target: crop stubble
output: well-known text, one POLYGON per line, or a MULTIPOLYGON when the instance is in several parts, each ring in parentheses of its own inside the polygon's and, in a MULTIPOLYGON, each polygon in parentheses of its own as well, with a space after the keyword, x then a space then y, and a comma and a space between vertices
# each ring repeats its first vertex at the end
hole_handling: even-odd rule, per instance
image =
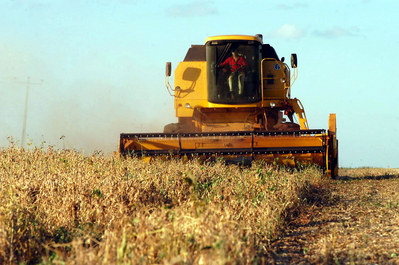
POLYGON ((158 159, 148 164, 136 158, 118 158, 106 157, 100 153, 88 157, 74 151, 36 148, 25 150, 12 145, 0 151, 0 263, 17 264, 21 263, 116 264, 243 264, 264 262, 270 245, 282 232, 287 221, 292 220, 301 206, 314 199, 318 200, 328 180, 322 176, 321 172, 313 168, 303 168, 299 171, 276 170, 264 164, 255 164, 251 167, 227 166, 223 162, 205 163, 170 159, 166 161, 158 159))
POLYGON ((135 158, 120 159, 94 154, 88 157, 74 151, 35 148, 31 150, 24 150, 12 145, 0 151, 0 263, 17 264, 21 263, 114 264, 254 264, 270 263, 285 264, 291 263, 301 264, 350 264, 397 263, 399 235, 398 226, 399 189, 398 171, 377 169, 340 169, 340 177, 336 180, 328 180, 315 168, 304 167, 299 171, 276 170, 269 166, 259 163, 251 167, 227 166, 223 163, 202 163, 198 161, 166 160, 156 160, 149 164, 135 158))
POLYGON ((339 169, 339 177, 335 180, 331 180, 330 187, 331 194, 328 201, 320 205, 316 204, 305 207, 299 216, 289 225, 285 235, 272 243, 268 261, 277 264, 399 264, 399 186, 398 169, 360 168, 356 169, 339 169))

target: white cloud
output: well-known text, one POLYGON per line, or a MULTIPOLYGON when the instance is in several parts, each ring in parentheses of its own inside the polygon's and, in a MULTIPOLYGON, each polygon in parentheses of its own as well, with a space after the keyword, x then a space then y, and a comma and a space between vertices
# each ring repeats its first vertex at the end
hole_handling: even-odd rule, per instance
POLYGON ((313 33, 313 35, 318 37, 329 38, 348 37, 354 37, 358 36, 357 32, 359 32, 359 29, 357 27, 353 27, 346 29, 336 26, 330 29, 320 30, 315 30, 313 33))
POLYGON ((217 8, 212 6, 213 2, 211 1, 198 0, 187 4, 177 5, 175 5, 167 9, 166 10, 167 15, 171 16, 180 17, 202 16, 213 15, 218 14, 218 10, 217 8))
POLYGON ((302 30, 296 27, 295 25, 291 24, 285 24, 271 33, 270 36, 271 37, 275 38, 292 39, 298 39, 303 37, 306 35, 305 31, 302 30))

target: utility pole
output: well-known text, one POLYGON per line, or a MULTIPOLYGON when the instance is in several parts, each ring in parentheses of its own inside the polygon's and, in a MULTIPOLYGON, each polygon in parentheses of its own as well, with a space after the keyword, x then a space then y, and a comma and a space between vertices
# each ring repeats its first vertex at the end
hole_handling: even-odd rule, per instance
POLYGON ((25 106, 24 115, 23 126, 22 137, 21 146, 22 148, 25 146, 26 136, 26 132, 27 114, 28 105, 29 89, 29 85, 40 85, 42 84, 43 80, 41 80, 41 83, 34 83, 30 82, 30 77, 28 77, 26 82, 14 82, 17 83, 25 84, 27 85, 26 96, 25 106))

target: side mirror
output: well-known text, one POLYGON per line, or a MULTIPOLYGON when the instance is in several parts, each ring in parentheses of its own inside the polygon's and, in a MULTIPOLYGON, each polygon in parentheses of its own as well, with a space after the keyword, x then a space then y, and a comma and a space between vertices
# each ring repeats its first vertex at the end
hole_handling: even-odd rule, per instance
POLYGON ((166 76, 169 77, 171 76, 171 71, 172 65, 171 67, 171 62, 167 62, 166 65, 166 76))
POLYGON ((298 64, 297 59, 297 55, 295 54, 291 54, 291 68, 297 68, 298 64))

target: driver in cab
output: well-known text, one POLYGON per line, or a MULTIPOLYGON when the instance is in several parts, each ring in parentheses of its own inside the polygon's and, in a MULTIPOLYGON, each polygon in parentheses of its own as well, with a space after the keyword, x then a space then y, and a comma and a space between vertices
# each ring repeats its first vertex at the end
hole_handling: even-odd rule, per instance
POLYGON ((238 95, 242 96, 244 86, 245 70, 246 65, 247 67, 247 63, 244 57, 239 55, 237 51, 237 50, 231 52, 233 54, 222 63, 219 65, 224 68, 223 69, 224 72, 227 72, 226 66, 230 68, 231 72, 228 79, 229 87, 232 97, 234 97, 233 88, 234 77, 235 78, 237 78, 238 82, 238 95))

